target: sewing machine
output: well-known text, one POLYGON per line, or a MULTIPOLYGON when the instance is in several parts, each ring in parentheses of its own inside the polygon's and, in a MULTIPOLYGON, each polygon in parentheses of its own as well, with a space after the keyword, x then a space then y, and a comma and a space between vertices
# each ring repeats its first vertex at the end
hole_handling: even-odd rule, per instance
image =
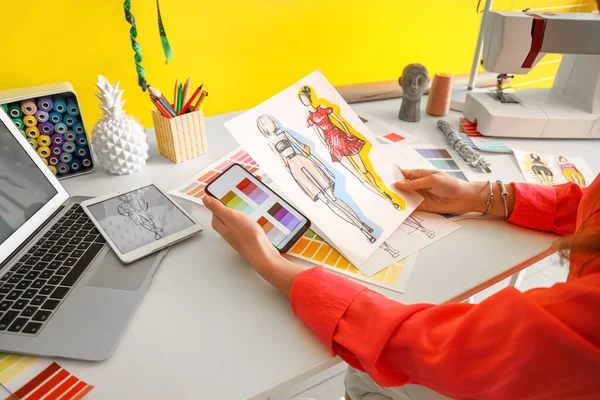
POLYGON ((468 120, 477 124, 477 129, 482 135, 508 137, 564 138, 600 138, 600 15, 589 13, 538 13, 516 12, 488 12, 484 29, 483 66, 487 71, 508 74, 527 74, 545 54, 553 53, 564 54, 552 88, 538 89, 524 89, 508 92, 502 88, 500 78, 497 90, 490 92, 468 92, 463 113, 468 120))

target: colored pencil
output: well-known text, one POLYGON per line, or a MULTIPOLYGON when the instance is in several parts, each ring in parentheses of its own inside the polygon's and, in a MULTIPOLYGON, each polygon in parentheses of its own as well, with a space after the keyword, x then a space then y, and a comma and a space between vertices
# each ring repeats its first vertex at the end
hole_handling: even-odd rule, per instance
POLYGON ((191 78, 188 77, 188 78, 185 83, 183 88, 182 103, 182 104, 186 104, 187 103, 190 87, 191 82, 191 78))
POLYGON ((203 86, 203 85, 204 84, 200 85, 192 95, 191 97, 183 107, 179 115, 185 114, 186 112, 190 111, 190 108, 197 95, 199 94, 203 86))
POLYGON ((174 110, 167 99, 166 98, 162 93, 161 91, 149 85, 147 85, 148 89, 155 97, 163 100, 163 106, 164 106, 174 114, 176 114, 174 110))
POLYGON ((172 111, 169 105, 163 99, 155 97, 156 101, 161 104, 172 117, 173 117, 177 116, 174 111, 172 111))
POLYGON ((174 92, 174 101, 172 107, 175 112, 177 110, 178 98, 178 89, 179 85, 178 78, 175 83, 174 92))
POLYGON ((203 91, 195 106, 194 107, 193 111, 196 111, 202 108, 205 99, 208 95, 208 93, 207 91, 203 91))
POLYGON ((163 105, 159 103, 157 99, 152 95, 150 96, 151 100, 157 108, 163 115, 164 117, 168 118, 172 118, 171 114, 165 109, 163 105))
POLYGON ((177 105, 176 114, 179 114, 181 110, 182 106, 183 94, 183 87, 181 83, 179 86, 178 94, 177 105))

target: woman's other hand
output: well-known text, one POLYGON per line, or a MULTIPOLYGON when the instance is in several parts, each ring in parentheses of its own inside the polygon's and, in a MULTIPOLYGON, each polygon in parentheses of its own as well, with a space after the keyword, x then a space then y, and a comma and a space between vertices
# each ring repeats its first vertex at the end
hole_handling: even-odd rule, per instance
POLYGON ((288 296, 294 277, 303 270, 295 264, 285 259, 271 243, 258 223, 242 212, 228 208, 219 201, 207 195, 203 199, 204 205, 213 213, 212 226, 242 257, 246 259, 261 276, 284 294, 288 296))
POLYGON ((414 190, 424 197, 424 201, 419 205, 418 210, 445 214, 450 213, 470 212, 472 211, 485 212, 486 208, 486 202, 489 195, 489 185, 485 182, 480 182, 470 183, 450 176, 440 171, 420 169, 412 170, 401 170, 408 182, 398 182, 394 185, 401 190, 414 190))

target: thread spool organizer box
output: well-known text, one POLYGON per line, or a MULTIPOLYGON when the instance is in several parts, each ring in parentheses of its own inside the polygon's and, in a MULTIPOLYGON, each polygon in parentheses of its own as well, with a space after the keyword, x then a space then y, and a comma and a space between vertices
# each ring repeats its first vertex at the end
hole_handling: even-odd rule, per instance
POLYGON ((78 98, 71 84, 67 82, 0 91, 0 105, 50 170, 60 179, 71 177, 91 172, 95 166, 78 98))

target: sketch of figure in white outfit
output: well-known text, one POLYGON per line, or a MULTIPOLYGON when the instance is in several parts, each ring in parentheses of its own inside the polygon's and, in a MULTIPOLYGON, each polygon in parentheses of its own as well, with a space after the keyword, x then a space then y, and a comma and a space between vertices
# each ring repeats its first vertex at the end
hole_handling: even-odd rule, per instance
POLYGON ((411 215, 401 224, 400 229, 409 234, 416 232, 414 231, 419 231, 425 235, 430 239, 434 239, 436 235, 435 231, 431 230, 427 228, 423 225, 423 219, 413 215, 411 215))
POLYGON ((147 211, 148 207, 148 203, 147 202, 132 195, 125 194, 118 197, 122 202, 118 207, 118 212, 121 216, 128 217, 136 226, 140 226, 149 231, 154 233, 155 240, 159 240, 162 236, 163 229, 156 226, 153 216, 147 211))

